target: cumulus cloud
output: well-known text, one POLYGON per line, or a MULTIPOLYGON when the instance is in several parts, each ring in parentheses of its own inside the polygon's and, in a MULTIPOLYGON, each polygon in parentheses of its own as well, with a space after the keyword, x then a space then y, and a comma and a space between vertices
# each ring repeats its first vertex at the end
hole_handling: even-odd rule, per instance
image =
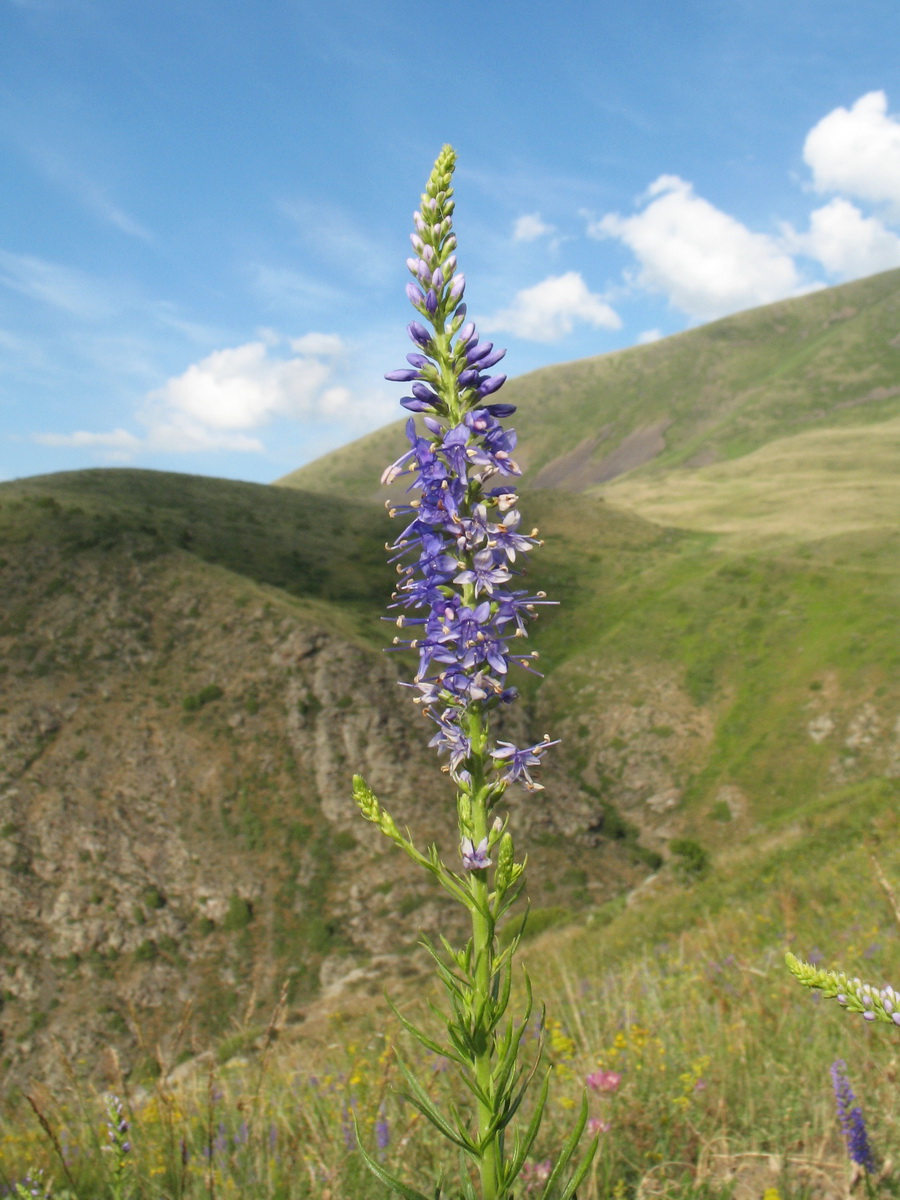
POLYGON ((571 333, 576 323, 588 324, 596 328, 617 329, 621 327, 621 319, 601 296, 589 290, 580 273, 571 271, 559 276, 552 276, 533 286, 519 291, 509 307, 483 320, 482 324, 486 329, 510 332, 526 340, 548 343, 558 340, 571 333))
POLYGON ((279 417, 331 420, 346 413, 353 400, 352 392, 334 382, 335 365, 345 348, 339 336, 314 332, 288 342, 292 354, 278 353, 284 339, 266 330, 258 340, 211 353, 149 394, 138 418, 147 430, 142 438, 121 429, 98 433, 83 431, 67 434, 39 434, 35 439, 46 445, 98 448, 129 456, 141 451, 191 452, 217 450, 260 452, 266 448, 257 433, 279 417))
POLYGON ((807 234, 797 234, 790 227, 786 227, 785 240, 795 253, 803 254, 820 262, 828 272, 843 279, 851 279, 900 266, 900 237, 891 231, 876 217, 866 216, 851 202, 843 198, 835 198, 826 205, 813 211, 810 216, 810 228, 807 234))
POLYGON ((820 120, 807 135, 803 155, 813 174, 813 186, 820 192, 832 191, 877 203, 887 203, 900 210, 900 120, 888 114, 886 93, 874 91, 861 96, 850 109, 839 107, 820 120))
POLYGON ((659 340, 663 337, 662 333, 656 328, 644 331, 639 334, 636 340, 636 345, 647 345, 659 340))
POLYGON ((543 236, 548 236, 555 232, 554 226, 548 224, 543 221, 539 213, 534 213, 521 216, 514 221, 513 232, 513 241, 532 242, 543 236))
POLYGON ((278 417, 307 418, 338 412, 350 400, 346 389, 333 386, 334 360, 344 346, 336 335, 313 333, 291 340, 292 355, 279 356, 271 334, 259 340, 213 352, 148 395, 144 419, 150 427, 150 443, 170 449, 221 448, 240 450, 262 449, 261 442, 247 433, 260 429, 278 417))
POLYGON ((588 235, 597 238, 618 238, 634 252, 641 266, 635 281, 646 290, 665 294, 672 305, 696 319, 714 319, 742 309, 774 301, 804 290, 794 261, 774 237, 751 230, 695 193, 691 184, 674 175, 662 175, 651 185, 645 197, 650 201, 642 211, 626 218, 614 213, 588 224, 588 235))
MULTIPOLYGON (((261 340, 212 353, 148 396, 151 406, 176 414, 210 430, 244 430, 258 428, 277 416, 298 416, 311 414, 330 378, 332 369, 315 350, 285 358, 276 357, 267 343, 261 340)), ((335 353, 329 341, 329 353, 335 353)), ((302 347, 305 339, 297 339, 302 347)))

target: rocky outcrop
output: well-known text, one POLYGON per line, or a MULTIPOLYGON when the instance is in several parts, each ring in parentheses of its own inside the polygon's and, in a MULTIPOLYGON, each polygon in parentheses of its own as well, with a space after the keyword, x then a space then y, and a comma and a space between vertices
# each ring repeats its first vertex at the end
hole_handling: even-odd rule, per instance
MULTIPOLYGON (((184 1017, 183 1047, 202 1052, 212 1037, 268 1011, 287 977, 294 1021, 321 989, 331 996, 409 967, 408 953, 421 929, 464 937, 458 917, 417 869, 358 817, 349 792, 352 773, 362 773, 401 826, 455 854, 452 792, 427 746, 429 729, 396 682, 401 663, 356 634, 346 612, 293 599, 181 552, 145 556, 138 540, 67 557, 54 547, 4 547, 0 698, 0 975, 5 1085, 55 1072, 59 1047, 84 1073, 103 1072, 102 1046, 114 1044, 126 1069, 145 1069, 157 1043, 165 1050, 184 1017)), ((593 839, 574 849, 566 841, 596 822, 597 804, 558 768, 559 790, 532 797, 509 795, 513 831, 543 834, 545 844, 528 850, 554 894, 533 891, 532 903, 565 903, 577 885, 556 882, 578 862, 607 895, 640 877, 640 867, 593 839)), ((528 737, 528 712, 519 705, 500 736, 528 737)))

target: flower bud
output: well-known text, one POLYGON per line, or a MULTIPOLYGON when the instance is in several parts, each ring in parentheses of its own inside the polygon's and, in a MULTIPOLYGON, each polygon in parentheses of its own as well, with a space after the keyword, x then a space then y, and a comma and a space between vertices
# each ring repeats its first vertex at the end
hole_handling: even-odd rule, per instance
POLYGON ((494 880, 494 887, 498 894, 502 894, 509 885, 512 874, 514 851, 512 838, 509 832, 505 832, 500 839, 497 855, 497 865, 494 880))
POLYGON ((414 321, 408 324, 407 331, 411 339, 427 350, 431 342, 431 336, 428 330, 419 323, 414 321))

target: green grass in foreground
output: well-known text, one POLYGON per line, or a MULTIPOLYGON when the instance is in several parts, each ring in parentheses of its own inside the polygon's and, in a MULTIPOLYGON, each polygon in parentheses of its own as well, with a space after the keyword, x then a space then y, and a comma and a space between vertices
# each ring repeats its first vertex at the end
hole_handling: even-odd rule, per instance
MULTIPOLYGON (((537 996, 547 1000, 546 1054, 555 1076, 550 1106, 521 1195, 537 1194, 543 1162, 555 1154, 588 1077, 604 1070, 622 1077, 614 1091, 588 1087, 591 1120, 604 1130, 600 1153, 581 1200, 751 1197, 786 1200, 835 1200, 846 1195, 850 1171, 837 1123, 828 1072, 835 1058, 846 1059, 876 1153, 885 1162, 896 1144, 900 1107, 897 1102, 898 1042, 889 1029, 870 1026, 799 989, 782 964, 785 948, 878 981, 900 980, 900 940, 890 905, 874 880, 869 854, 874 849, 889 879, 900 880, 898 784, 883 781, 812 806, 772 833, 756 860, 720 858, 708 878, 687 888, 670 882, 636 906, 595 912, 593 920, 531 942, 526 954, 537 996)), ((381 998, 359 998, 334 1014, 321 1037, 271 1045, 253 1060, 210 1061, 179 1084, 159 1081, 151 1093, 130 1093, 126 1081, 111 1079, 111 1088, 127 1098, 133 1150, 125 1160, 125 1196, 150 1200, 193 1196, 277 1200, 319 1197, 381 1200, 386 1191, 365 1172, 352 1142, 352 1115, 356 1115, 364 1141, 387 1165, 426 1191, 438 1168, 456 1169, 416 1112, 398 1098, 394 1022, 381 998)), ((100 1148, 106 1137, 100 1098, 79 1093, 33 1094, 40 1118, 21 1097, 5 1114, 0 1180, 7 1185, 40 1165, 61 1196, 95 1200, 113 1196, 114 1156, 100 1148)), ((431 1076, 432 1095, 447 1102, 450 1085, 444 1062, 434 1059, 431 1076)), ((409 1015, 427 1016, 426 996, 395 997, 409 1015)), ((889 1165, 874 1187, 878 1197, 900 1194, 889 1165)), ((525 1035, 525 1050, 534 1053, 537 1026, 525 1035)))

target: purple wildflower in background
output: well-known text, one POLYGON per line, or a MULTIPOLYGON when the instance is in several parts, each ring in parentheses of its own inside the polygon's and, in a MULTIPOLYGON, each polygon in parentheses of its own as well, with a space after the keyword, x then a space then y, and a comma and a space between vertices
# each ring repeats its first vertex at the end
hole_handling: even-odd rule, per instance
POLYGON ((351 1098, 349 1105, 345 1102, 342 1105, 342 1129, 345 1145, 348 1150, 352 1150, 356 1145, 356 1141, 353 1122, 353 1111, 355 1107, 355 1099, 351 1098))
POLYGON ((386 1149, 390 1141, 389 1124, 385 1115, 383 1107, 379 1109, 379 1116, 375 1126, 376 1138, 378 1149, 382 1151, 386 1149))
POLYGON ((848 1153, 851 1159, 869 1173, 874 1173, 876 1166, 874 1155, 869 1145, 867 1132, 862 1110, 855 1102, 855 1097, 846 1074, 846 1063, 842 1060, 836 1060, 830 1069, 832 1082, 841 1129, 847 1143, 848 1153))
POLYGON ((109 1149, 114 1150, 121 1155, 127 1155, 131 1150, 131 1145, 127 1138, 129 1123, 125 1115, 121 1098, 111 1094, 107 1099, 106 1105, 107 1113, 107 1127, 108 1139, 110 1144, 109 1149))
POLYGON ((39 1197, 46 1194, 42 1177, 42 1169, 38 1169, 33 1173, 29 1170, 25 1175, 21 1181, 14 1185, 14 1192, 5 1194, 16 1196, 39 1197))
POLYGON ((214 1142, 213 1147, 214 1154, 222 1155, 226 1153, 228 1146, 226 1130, 224 1122, 219 1122, 218 1127, 217 1136, 214 1142))
MULTIPOLYGON (((455 157, 448 147, 436 166, 436 192, 423 196, 422 209, 414 214, 413 251, 406 263, 415 281, 406 286, 411 304, 433 330, 414 320, 407 328, 415 350, 406 356, 409 366, 387 373, 387 379, 412 385, 400 404, 420 418, 409 418, 405 431, 410 447, 382 475, 385 485, 410 476, 406 502, 391 505, 391 515, 405 515, 409 522, 390 548, 394 561, 415 558, 397 567, 400 578, 391 606, 405 611, 395 621, 400 628, 417 627, 410 639, 394 638, 394 647, 417 650, 420 664, 413 683, 424 712, 438 728, 430 744, 448 756, 447 771, 458 784, 470 784, 472 755, 490 755, 484 765, 495 774, 495 800, 509 782, 519 781, 531 790, 540 788, 529 773, 552 743, 548 740, 522 750, 506 742, 496 749, 472 745, 472 720, 517 697, 507 680, 510 663, 532 670, 535 653, 512 652, 510 642, 526 636, 526 625, 547 598, 513 586, 521 558, 537 544, 537 531, 521 532, 514 487, 507 481, 522 473, 515 460, 516 434, 501 423, 516 410, 513 405, 493 402, 507 376, 486 374, 506 353, 481 340, 462 303, 464 280, 457 270, 451 178, 455 157)), ((482 846, 470 853, 463 845, 464 866, 479 870, 482 846)))

